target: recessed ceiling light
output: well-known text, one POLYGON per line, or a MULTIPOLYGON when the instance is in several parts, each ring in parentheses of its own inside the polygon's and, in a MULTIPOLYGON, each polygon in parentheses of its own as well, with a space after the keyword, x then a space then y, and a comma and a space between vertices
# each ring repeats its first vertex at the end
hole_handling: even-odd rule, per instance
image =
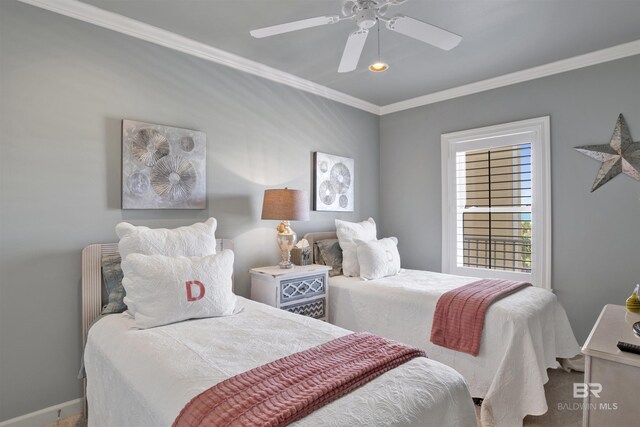
POLYGON ((383 62, 375 62, 368 67, 370 71, 378 73, 378 72, 382 72, 386 71, 389 67, 389 65, 383 62))

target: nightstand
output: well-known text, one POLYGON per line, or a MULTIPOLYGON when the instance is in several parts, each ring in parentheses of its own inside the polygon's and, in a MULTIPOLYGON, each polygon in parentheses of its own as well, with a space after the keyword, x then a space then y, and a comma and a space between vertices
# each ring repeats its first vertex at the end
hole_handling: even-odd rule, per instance
POLYGON ((329 266, 314 264, 303 266, 296 266, 292 269, 282 269, 277 266, 260 267, 250 270, 251 276, 251 299, 260 302, 294 313, 326 321, 328 317, 328 272, 332 268, 329 266))
POLYGON ((625 426, 638 425, 640 414, 638 395, 640 375, 640 355, 621 351, 616 346, 618 341, 639 345, 640 338, 634 335, 632 325, 640 320, 640 313, 628 313, 623 305, 605 305, 582 350, 585 357, 585 383, 579 391, 584 398, 583 415, 583 427, 616 426, 625 426))

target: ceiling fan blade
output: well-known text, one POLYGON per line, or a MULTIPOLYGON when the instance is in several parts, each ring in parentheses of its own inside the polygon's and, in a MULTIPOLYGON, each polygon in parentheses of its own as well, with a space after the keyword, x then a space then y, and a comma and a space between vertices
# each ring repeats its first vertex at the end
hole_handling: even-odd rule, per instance
POLYGON ((263 28, 250 31, 250 34, 255 38, 261 38, 275 35, 299 30, 323 25, 336 23, 340 21, 340 17, 337 15, 332 16, 324 16, 312 18, 286 23, 263 28))
POLYGON ((350 34, 347 41, 338 70, 339 73, 344 73, 352 71, 356 69, 359 60, 367 38, 369 31, 366 29, 358 29, 350 34))
POLYGON ((386 25, 388 29, 432 45, 444 50, 450 50, 457 46, 462 40, 461 36, 438 27, 407 16, 399 15, 389 20, 386 25))

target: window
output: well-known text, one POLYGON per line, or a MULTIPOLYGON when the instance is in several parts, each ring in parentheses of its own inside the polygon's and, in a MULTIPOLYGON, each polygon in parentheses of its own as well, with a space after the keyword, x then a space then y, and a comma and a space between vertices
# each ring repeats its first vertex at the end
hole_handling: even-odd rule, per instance
POLYGON ((530 281, 536 286, 550 289, 551 255, 549 136, 549 117, 523 121, 442 135, 443 207, 443 272, 461 275, 530 281))

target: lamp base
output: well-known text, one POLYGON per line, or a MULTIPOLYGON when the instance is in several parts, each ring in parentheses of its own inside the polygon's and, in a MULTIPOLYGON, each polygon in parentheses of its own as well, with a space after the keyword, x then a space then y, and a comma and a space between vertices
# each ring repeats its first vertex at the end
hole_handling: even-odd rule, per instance
POLYGON ((294 246, 297 240, 297 236, 290 227, 289 221, 282 221, 277 228, 278 232, 277 239, 278 245, 281 250, 281 260, 279 264, 278 264, 281 269, 292 269, 294 265, 290 262, 290 251, 294 246))
POLYGON ((282 261, 278 264, 281 270, 282 269, 293 269, 294 265, 294 264, 289 261, 282 261))

